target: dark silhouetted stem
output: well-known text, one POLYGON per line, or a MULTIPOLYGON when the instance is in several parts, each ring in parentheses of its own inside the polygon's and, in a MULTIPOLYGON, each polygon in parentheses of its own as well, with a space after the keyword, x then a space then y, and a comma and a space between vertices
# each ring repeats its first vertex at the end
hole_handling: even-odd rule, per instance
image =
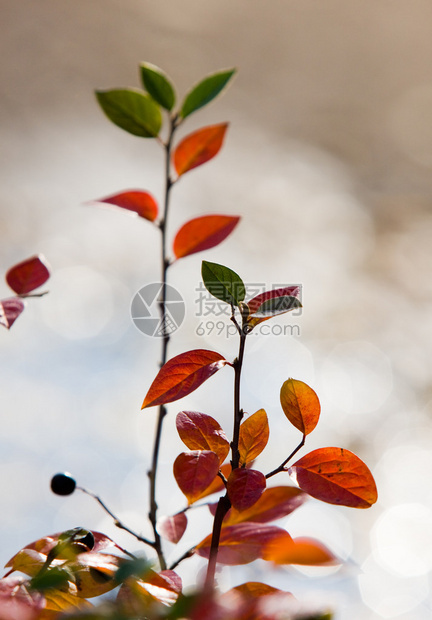
MULTIPOLYGON (((170 131, 166 144, 164 144, 165 154, 165 193, 163 214, 159 226, 161 233, 161 260, 162 270, 161 277, 162 283, 161 298, 159 302, 159 308, 161 321, 161 325, 163 332, 160 368, 167 362, 167 353, 170 336, 167 330, 166 320, 167 278, 168 269, 170 264, 167 255, 167 246, 166 231, 171 189, 174 183, 171 177, 171 150, 174 133, 177 126, 177 118, 171 119, 170 131)), ((159 408, 153 447, 152 462, 151 468, 148 473, 150 484, 150 500, 149 517, 154 533, 154 547, 157 553, 161 570, 165 570, 167 565, 164 556, 162 548, 161 539, 157 530, 157 512, 158 508, 156 496, 157 471, 162 433, 163 421, 167 411, 162 404, 159 408)))
MULTIPOLYGON (((239 467, 240 461, 239 445, 240 431, 240 426, 243 415, 243 411, 240 406, 240 390, 241 374, 247 334, 249 333, 249 329, 244 319, 242 326, 239 330, 240 340, 238 357, 234 360, 233 365, 235 374, 234 383, 234 424, 233 439, 231 443, 231 449, 232 453, 231 464, 233 470, 239 467)), ((207 588, 213 588, 216 570, 218 551, 223 520, 225 516, 231 507, 231 503, 227 493, 219 499, 213 524, 212 536, 205 584, 207 588)), ((231 319, 237 324, 234 318, 231 319)))
POLYGON ((300 449, 304 446, 306 438, 306 435, 303 435, 302 441, 300 443, 280 466, 275 469, 266 475, 266 479, 267 479, 273 476, 282 471, 286 471, 285 467, 286 465, 300 449))

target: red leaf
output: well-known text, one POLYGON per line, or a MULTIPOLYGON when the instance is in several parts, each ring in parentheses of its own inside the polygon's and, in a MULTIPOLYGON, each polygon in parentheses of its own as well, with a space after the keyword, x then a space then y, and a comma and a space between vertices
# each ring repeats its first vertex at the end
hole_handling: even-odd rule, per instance
POLYGON ((277 618, 295 618, 291 613, 291 607, 295 599, 291 593, 278 589, 266 584, 258 582, 248 582, 237 586, 222 595, 222 600, 227 599, 227 603, 237 601, 237 607, 235 615, 236 620, 274 620, 277 618), (232 600, 233 595, 237 596, 232 600))
POLYGON ((232 505, 236 510, 241 511, 248 509, 255 504, 262 494, 266 486, 266 478, 259 470, 236 468, 231 473, 228 479, 227 487, 228 495, 232 505))
POLYGON ((287 309, 270 313, 266 316, 253 316, 255 312, 257 312, 264 303, 274 299, 283 298, 294 297, 298 299, 300 295, 300 287, 296 286, 290 286, 267 291, 258 295, 247 302, 249 309, 250 315, 248 319, 248 324, 254 326, 279 314, 282 314, 295 308, 287 309))
POLYGON ((17 298, 8 298, 0 301, 0 324, 4 326, 8 329, 10 328, 18 317, 23 311, 25 307, 24 303, 21 299, 17 298))
POLYGON ((265 560, 271 561, 278 564, 315 565, 319 565, 332 563, 336 563, 336 557, 329 551, 325 545, 311 538, 303 537, 294 539, 288 537, 278 541, 277 546, 271 543, 267 546, 263 555, 265 560))
POLYGON ((188 135, 179 143, 174 152, 173 159, 175 168, 179 177, 188 171, 205 163, 214 157, 220 151, 228 124, 226 123, 210 126, 200 129, 188 135))
POLYGON ((176 459, 174 463, 174 475, 180 489, 186 497, 189 504, 193 503, 200 497, 202 493, 211 483, 217 475, 219 468, 219 458, 213 451, 207 451, 196 450, 186 453, 181 453, 176 459))
POLYGON ((183 511, 172 516, 164 516, 158 519, 157 525, 157 529, 160 535, 164 538, 175 544, 180 541, 186 529, 188 523, 186 514, 183 511))
POLYGON ((229 442, 224 432, 217 421, 210 416, 198 412, 188 411, 182 411, 177 414, 176 422, 177 430, 181 439, 190 450, 210 450, 214 452, 218 455, 220 464, 224 461, 228 454, 230 447, 229 442))
POLYGON ((276 520, 286 516, 291 513, 303 503, 308 495, 296 487, 292 486, 279 486, 265 489, 256 503, 250 508, 241 512, 232 508, 227 514, 224 520, 224 525, 231 525, 237 523, 248 521, 263 523, 276 520))
POLYGON ((143 218, 153 222, 157 218, 158 212, 158 205, 154 197, 150 193, 139 190, 131 190, 111 195, 105 198, 100 199, 94 202, 107 203, 136 213, 143 218))
POLYGON ((142 409, 152 406, 165 404, 179 399, 191 393, 228 362, 219 354, 215 352, 201 349, 197 349, 177 355, 166 363, 160 370, 152 384, 143 402, 142 409))
POLYGON ((312 432, 316 426, 318 422, 320 414, 320 403, 317 395, 314 390, 305 383, 291 378, 283 383, 280 393, 280 400, 282 408, 286 416, 291 423, 306 436, 312 432))
MULTIPOLYGON (((219 563, 230 565, 246 564, 262 557, 266 547, 272 542, 277 546, 277 541, 289 536, 287 532, 281 528, 274 526, 251 523, 242 523, 222 528, 217 559, 219 563)), ((205 558, 209 557, 212 535, 210 534, 196 546, 195 553, 205 558)))
POLYGON ((328 503, 358 508, 368 508, 377 501, 377 491, 375 482, 369 469, 356 455, 346 449, 331 447, 318 449, 306 455, 288 469, 289 474, 297 483, 299 487, 315 498, 328 503))
POLYGON ((6 274, 6 280, 8 284, 16 294, 21 295, 27 294, 44 284, 50 276, 49 271, 45 263, 43 255, 38 255, 27 259, 11 267, 6 274))
POLYGON ((191 220, 184 224, 178 231, 173 244, 173 251, 177 259, 191 254, 209 249, 221 243, 232 231, 240 220, 239 217, 220 215, 206 215, 191 220))
POLYGON ((264 409, 260 409, 242 423, 240 427, 239 446, 240 458, 241 464, 247 464, 256 458, 264 449, 268 441, 269 435, 269 428, 267 415, 264 409))

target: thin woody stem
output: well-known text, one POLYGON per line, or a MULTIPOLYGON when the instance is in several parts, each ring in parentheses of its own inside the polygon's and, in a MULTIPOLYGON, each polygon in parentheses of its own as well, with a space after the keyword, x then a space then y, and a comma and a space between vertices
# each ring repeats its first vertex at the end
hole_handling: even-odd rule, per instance
POLYGON ((282 471, 286 470, 285 466, 302 447, 304 446, 306 438, 306 435, 303 435, 302 441, 300 443, 287 458, 288 459, 285 459, 281 465, 269 473, 265 475, 266 479, 267 479, 273 476, 282 471))
MULTIPOLYGON (((166 321, 167 279, 170 262, 167 256, 166 245, 167 247, 166 231, 171 189, 174 183, 171 177, 171 150, 174 133, 177 126, 177 120, 175 117, 171 119, 171 125, 169 135, 166 144, 163 145, 165 150, 165 194, 163 215, 159 225, 161 233, 161 260, 162 270, 161 277, 162 283, 161 294, 161 298, 159 302, 159 310, 163 336, 160 366, 161 367, 166 363, 168 346, 170 338, 167 328, 166 321)), ((161 569, 162 570, 166 569, 166 561, 163 553, 160 535, 157 530, 157 513, 158 507, 156 499, 156 480, 160 447, 162 434, 163 421, 167 412, 166 408, 161 404, 158 413, 152 457, 152 464, 148 474, 150 482, 150 500, 149 519, 153 529, 155 542, 153 546, 157 553, 161 569)))
MULTIPOLYGON (((231 451, 232 455, 231 462, 232 470, 238 468, 240 463, 239 443, 240 433, 240 426, 243 415, 243 411, 240 406, 240 382, 247 334, 249 333, 249 328, 244 318, 242 326, 239 330, 240 340, 238 357, 234 360, 233 365, 235 374, 234 383, 234 424, 233 439, 231 443, 231 451)), ((216 571, 218 551, 223 520, 225 516, 231 507, 231 503, 227 493, 219 499, 214 520, 205 585, 209 590, 213 587, 216 571)), ((231 319, 237 325, 233 312, 231 319)))

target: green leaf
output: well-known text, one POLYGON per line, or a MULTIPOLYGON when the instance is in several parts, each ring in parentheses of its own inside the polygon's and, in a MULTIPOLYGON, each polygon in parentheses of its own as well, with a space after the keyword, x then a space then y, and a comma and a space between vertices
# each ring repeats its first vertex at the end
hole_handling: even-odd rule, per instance
POLYGON ((214 263, 202 261, 202 276, 204 284, 208 291, 215 297, 229 304, 238 305, 245 299, 245 287, 243 282, 236 272, 227 267, 214 263))
POLYGON ((183 102, 180 112, 180 117, 185 118, 192 113, 211 102, 223 89, 236 71, 235 69, 226 70, 218 72, 207 77, 194 86, 190 92, 186 96, 183 102))
POLYGON ((149 138, 156 137, 159 133, 162 123, 162 117, 159 107, 150 96, 137 89, 125 88, 127 89, 115 89, 103 91, 96 91, 96 97, 101 107, 108 118, 116 125, 127 132, 139 137, 149 138))
POLYGON ((156 66, 149 63, 142 63, 140 66, 142 82, 145 88, 152 98, 164 108, 169 111, 171 111, 176 101, 176 96, 174 88, 171 82, 164 72, 156 66))

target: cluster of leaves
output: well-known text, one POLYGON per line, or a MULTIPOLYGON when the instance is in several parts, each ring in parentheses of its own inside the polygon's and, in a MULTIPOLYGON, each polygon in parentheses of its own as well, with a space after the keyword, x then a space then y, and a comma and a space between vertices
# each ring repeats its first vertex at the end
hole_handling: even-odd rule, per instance
MULTIPOLYGON (((25 547, 8 562, 9 573, 0 581, 0 617, 9 620, 49 620, 65 612, 81 618, 152 619, 227 620, 328 619, 331 615, 303 607, 293 594, 263 583, 247 582, 219 595, 215 586, 216 564, 241 565, 260 559, 278 565, 319 565, 339 562, 333 553, 320 542, 308 537, 292 538, 286 529, 272 523, 291 514, 310 497, 333 504, 366 509, 377 500, 376 484, 367 466, 351 451, 336 447, 319 448, 291 462, 319 421, 321 409, 316 391, 298 379, 287 378, 280 390, 280 406, 288 421, 301 433, 301 442, 270 472, 262 472, 255 464, 269 442, 270 428, 266 411, 262 408, 248 416, 241 407, 241 375, 247 337, 259 324, 301 306, 299 286, 289 286, 266 291, 247 300, 246 286, 238 274, 228 267, 212 262, 202 261, 202 279, 209 293, 229 306, 239 340, 238 357, 229 361, 221 353, 204 349, 191 350, 167 359, 169 333, 163 329, 161 367, 144 398, 142 409, 159 407, 149 480, 149 518, 154 538, 143 538, 121 522, 99 497, 79 486, 68 473, 55 475, 50 488, 59 495, 69 495, 77 489, 94 497, 118 526, 152 549, 159 566, 122 549, 105 535, 80 528, 46 537, 25 547), (173 476, 187 503, 173 515, 157 515, 156 482, 159 448, 167 405, 187 396, 226 365, 234 372, 233 432, 231 438, 213 417, 197 411, 181 410, 176 416, 176 429, 187 450, 178 455, 173 464, 173 476), (166 563, 162 539, 177 545, 188 527, 188 511, 198 507, 213 514, 213 530, 168 567, 166 563), (207 580, 192 593, 183 592, 181 579, 174 569, 194 554, 207 560, 207 580), (116 597, 94 607, 88 600, 116 589, 116 597), (284 475, 284 484, 274 487, 267 482, 277 474, 284 475), (14 577, 13 571, 23 573, 26 577, 14 577)), ((156 66, 144 62, 139 68, 143 89, 128 88, 97 91, 97 99, 107 117, 116 125, 136 137, 156 139, 165 151, 165 195, 160 204, 150 192, 138 189, 119 192, 96 201, 130 211, 157 226, 161 234, 162 297, 159 306, 163 326, 166 318, 165 290, 168 270, 176 260, 216 246, 232 232, 240 218, 223 214, 202 215, 186 222, 173 237, 171 257, 167 251, 166 227, 172 186, 186 173, 213 159, 222 147, 228 126, 227 122, 202 128, 174 143, 175 132, 190 115, 215 99, 235 74, 232 69, 212 74, 194 86, 176 109, 177 94, 169 77, 156 66), (167 135, 162 139, 163 111, 168 117, 167 135)), ((31 258, 29 267, 15 266, 7 281, 19 296, 25 295, 45 281, 49 275, 31 258)), ((9 327, 15 318, 9 313, 9 327)))
POLYGON ((50 273, 43 255, 37 255, 29 258, 15 265, 8 270, 5 277, 7 283, 14 292, 15 296, 0 300, 0 324, 9 329, 25 308, 25 298, 35 296, 41 296, 46 293, 33 294, 33 291, 43 285, 50 278, 50 273))

